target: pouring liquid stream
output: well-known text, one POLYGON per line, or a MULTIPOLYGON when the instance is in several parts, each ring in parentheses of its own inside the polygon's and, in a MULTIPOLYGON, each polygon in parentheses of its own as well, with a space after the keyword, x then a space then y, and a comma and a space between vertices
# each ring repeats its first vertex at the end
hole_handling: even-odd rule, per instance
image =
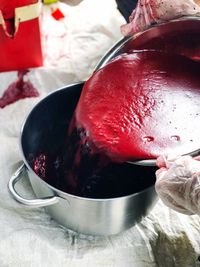
POLYGON ((146 159, 150 162, 161 154, 175 152, 180 155, 186 154, 194 151, 194 155, 199 151, 196 149, 200 147, 199 132, 200 112, 199 114, 200 85, 199 73, 200 71, 200 64, 191 60, 184 56, 170 54, 159 51, 139 51, 128 55, 123 55, 95 73, 86 83, 75 113, 79 127, 85 128, 88 135, 99 150, 105 154, 112 160, 118 162, 134 161, 146 159))

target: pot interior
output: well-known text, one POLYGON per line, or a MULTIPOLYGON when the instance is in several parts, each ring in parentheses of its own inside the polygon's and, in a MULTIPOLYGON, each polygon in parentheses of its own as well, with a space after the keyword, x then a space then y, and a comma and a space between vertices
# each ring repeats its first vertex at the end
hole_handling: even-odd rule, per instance
MULTIPOLYGON (((48 169, 49 173, 49 176, 46 182, 55 188, 65 192, 70 193, 66 185, 66 182, 61 172, 59 172, 58 167, 59 163, 56 156, 62 150, 67 134, 67 130, 74 111, 82 90, 83 83, 79 83, 56 91, 49 95, 36 105, 26 120, 22 132, 21 139, 22 151, 26 161, 31 168, 33 160, 39 155, 48 155, 50 159, 48 169), (55 160, 50 160, 53 156, 55 160)), ((155 181, 155 167, 147 167, 132 165, 127 163, 119 164, 110 163, 97 175, 86 179, 83 190, 78 194, 83 197, 94 198, 110 198, 126 196, 143 190, 154 185, 155 181)), ((87 162, 84 167, 85 174, 87 177, 87 171, 90 167, 87 162)))

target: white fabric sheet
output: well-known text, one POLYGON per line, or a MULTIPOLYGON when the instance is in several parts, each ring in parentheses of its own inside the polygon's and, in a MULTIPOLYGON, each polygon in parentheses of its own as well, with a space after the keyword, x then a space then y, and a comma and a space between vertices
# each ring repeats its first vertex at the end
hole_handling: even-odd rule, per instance
MULTIPOLYGON (((45 66, 37 69, 33 69, 26 75, 40 92, 40 97, 21 100, 0 110, 0 267, 139 267, 152 267, 156 266, 163 267, 187 267, 200 266, 197 259, 200 254, 200 220, 198 216, 190 217, 176 213, 166 207, 159 201, 149 215, 138 225, 119 235, 111 237, 95 237, 74 233, 60 226, 47 214, 43 208, 33 209, 23 206, 15 202, 8 193, 7 186, 9 179, 18 166, 21 159, 18 140, 20 133, 21 124, 31 108, 43 97, 49 92, 72 82, 82 80, 89 76, 100 58, 121 36, 119 27, 125 22, 116 9, 114 0, 85 0, 77 7, 71 7, 61 3, 44 7, 41 19, 42 39, 45 66), (51 8, 56 7, 58 4, 66 16, 63 22, 58 22, 51 17, 51 8)), ((0 95, 10 83, 16 79, 17 72, 0 73, 0 95)), ((26 176, 17 188, 24 197, 35 197, 26 176)))

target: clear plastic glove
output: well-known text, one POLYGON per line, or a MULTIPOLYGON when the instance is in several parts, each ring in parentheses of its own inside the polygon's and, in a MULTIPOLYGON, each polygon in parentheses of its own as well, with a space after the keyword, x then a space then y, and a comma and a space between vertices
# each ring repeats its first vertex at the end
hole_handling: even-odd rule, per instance
POLYGON ((193 158, 189 156, 175 157, 164 156, 160 156, 157 160, 157 164, 160 169, 156 171, 156 176, 157 180, 155 185, 156 191, 161 200, 169 207, 181 213, 189 215, 196 214, 200 214, 200 157, 193 158))
POLYGON ((139 0, 136 7, 129 18, 129 23, 121 27, 122 34, 126 36, 131 35, 137 32, 144 30, 149 26, 153 24, 158 23, 180 17, 188 15, 192 16, 199 15, 200 9, 200 4, 199 0, 175 0, 177 1, 171 0, 139 0))

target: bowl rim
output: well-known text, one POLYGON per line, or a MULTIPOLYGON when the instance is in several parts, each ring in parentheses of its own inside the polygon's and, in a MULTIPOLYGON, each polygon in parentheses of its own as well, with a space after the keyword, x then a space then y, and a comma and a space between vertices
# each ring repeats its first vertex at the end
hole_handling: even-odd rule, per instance
POLYGON ((105 66, 113 57, 117 51, 121 48, 128 42, 137 38, 144 35, 144 34, 148 34, 152 31, 156 29, 158 29, 174 23, 181 22, 185 22, 190 21, 194 22, 196 21, 200 21, 200 14, 199 16, 195 16, 183 15, 185 16, 178 17, 171 20, 165 21, 163 21, 159 23, 150 25, 145 29, 130 36, 127 36, 123 37, 118 41, 109 49, 107 51, 103 57, 99 60, 95 67, 94 71, 96 71, 101 68, 105 66))

